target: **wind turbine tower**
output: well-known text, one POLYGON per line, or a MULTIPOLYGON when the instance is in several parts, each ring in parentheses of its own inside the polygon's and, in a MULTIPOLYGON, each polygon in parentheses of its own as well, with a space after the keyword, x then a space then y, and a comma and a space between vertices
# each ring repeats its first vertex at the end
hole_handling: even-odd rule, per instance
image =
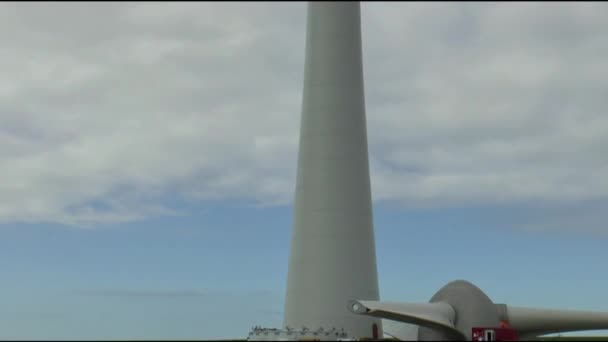
POLYGON ((349 300, 363 298, 379 301, 378 283, 372 213, 366 124, 361 39, 360 8, 359 2, 309 2, 308 8, 304 83, 293 226, 285 308, 284 326, 298 329, 304 327, 311 330, 336 328, 344 331, 348 337, 357 338, 382 336, 381 320, 351 313, 345 305, 349 300))

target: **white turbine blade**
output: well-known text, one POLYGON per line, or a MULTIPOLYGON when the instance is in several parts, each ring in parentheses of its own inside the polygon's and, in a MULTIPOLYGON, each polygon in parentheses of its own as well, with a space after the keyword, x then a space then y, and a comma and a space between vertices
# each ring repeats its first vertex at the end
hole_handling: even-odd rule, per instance
POLYGON ((454 327, 455 311, 449 304, 441 302, 431 303, 403 303, 372 301, 351 301, 348 308, 355 313, 392 320, 400 322, 412 324, 448 332, 449 334, 456 335, 463 338, 466 337, 454 327))
POLYGON ((566 310, 561 310, 515 307, 507 305, 507 314, 510 326, 518 331, 522 337, 529 336, 536 336, 545 334, 575 331, 608 329, 608 313, 604 312, 597 312, 566 310))
POLYGON ((382 323, 383 331, 385 337, 392 338, 402 341, 418 341, 418 332, 419 326, 417 325, 386 319, 382 319, 382 323))

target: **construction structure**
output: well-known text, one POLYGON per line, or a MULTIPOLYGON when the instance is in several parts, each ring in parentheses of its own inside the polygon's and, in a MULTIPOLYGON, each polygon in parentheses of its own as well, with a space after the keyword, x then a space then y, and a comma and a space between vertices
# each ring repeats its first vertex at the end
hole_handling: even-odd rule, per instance
POLYGON ((551 333, 581 330, 608 329, 608 313, 550 310, 515 307, 495 303, 476 286, 464 280, 452 281, 437 292, 428 303, 400 303, 380 301, 377 272, 369 170, 364 90, 360 13, 360 4, 356 2, 309 2, 308 7, 304 83, 293 224, 283 329, 254 329, 249 336, 249 340, 320 340, 377 339, 389 337, 405 340, 513 340, 551 333))

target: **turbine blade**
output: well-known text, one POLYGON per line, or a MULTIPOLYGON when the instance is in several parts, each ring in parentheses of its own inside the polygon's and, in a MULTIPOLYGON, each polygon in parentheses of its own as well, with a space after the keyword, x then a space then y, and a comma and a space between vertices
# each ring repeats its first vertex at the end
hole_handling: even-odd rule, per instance
POLYGON ((384 335, 397 340, 404 341, 418 341, 418 332, 419 326, 410 323, 406 323, 388 319, 382 319, 382 323, 383 331, 384 335))
POLYGON ((455 316, 455 311, 449 304, 441 302, 431 303, 402 303, 374 301, 351 301, 348 306, 350 312, 406 323, 413 324, 445 332, 456 337, 464 339, 466 337, 454 327, 455 316))
POLYGON ((544 309, 535 308, 515 307, 507 305, 507 315, 510 326, 519 332, 522 337, 544 335, 544 334, 566 332, 588 330, 597 330, 608 329, 608 313, 604 312, 544 309))

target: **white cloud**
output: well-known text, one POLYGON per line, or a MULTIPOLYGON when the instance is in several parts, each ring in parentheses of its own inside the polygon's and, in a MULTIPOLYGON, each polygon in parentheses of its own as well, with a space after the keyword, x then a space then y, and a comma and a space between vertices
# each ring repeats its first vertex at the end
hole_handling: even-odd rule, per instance
MULTIPOLYGON (((248 199, 266 205, 290 203, 294 186, 304 55, 305 7, 303 3, 175 3, 24 4, 8 3, 0 5, 0 37, 4 43, 0 60, 0 196, 0 221, 51 221, 78 225, 129 220, 176 213, 162 201, 167 192, 192 199, 248 199)), ((608 121, 604 114, 608 81, 608 14, 603 3, 522 4, 423 3, 363 3, 362 8, 368 121, 374 199, 428 206, 485 203, 570 202, 605 199, 608 194, 608 156, 608 121)))

